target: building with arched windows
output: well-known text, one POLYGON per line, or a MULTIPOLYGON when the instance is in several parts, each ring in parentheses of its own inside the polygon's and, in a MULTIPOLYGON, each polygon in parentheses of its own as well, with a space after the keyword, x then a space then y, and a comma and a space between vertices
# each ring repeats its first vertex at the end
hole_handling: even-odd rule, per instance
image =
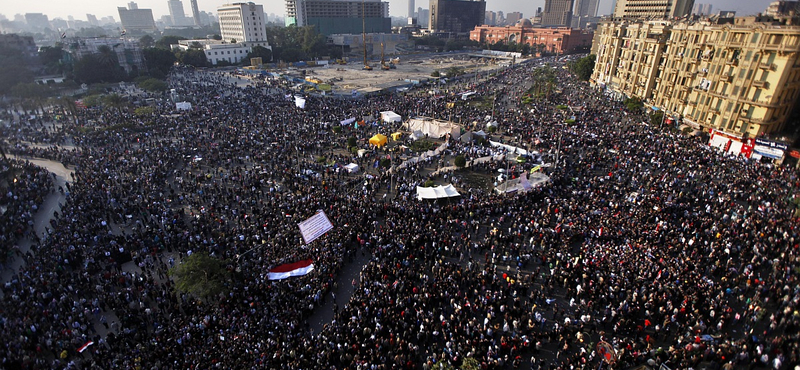
POLYGON ((567 27, 554 27, 548 28, 534 27, 529 19, 523 19, 512 26, 490 26, 484 25, 475 27, 470 33, 470 39, 478 42, 492 44, 501 43, 506 44, 517 43, 530 45, 535 51, 560 54, 588 51, 591 47, 593 35, 593 31, 587 30, 574 29, 567 27))

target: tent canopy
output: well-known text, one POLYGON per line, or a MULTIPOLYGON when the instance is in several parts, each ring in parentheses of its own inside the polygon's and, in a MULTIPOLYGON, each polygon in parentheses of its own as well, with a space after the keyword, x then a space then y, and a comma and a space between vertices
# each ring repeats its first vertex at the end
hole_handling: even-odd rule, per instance
POLYGON ((406 128, 412 132, 419 131, 433 138, 440 138, 448 134, 450 134, 455 139, 460 138, 461 126, 453 122, 440 120, 424 117, 419 118, 414 118, 405 123, 406 128))
POLYGON ((354 173, 359 171, 359 167, 358 165, 354 163, 350 163, 350 164, 344 166, 346 170, 350 173, 354 173))
POLYGON ((393 140, 398 141, 401 139, 403 134, 400 132, 396 132, 389 135, 391 136, 393 140))
POLYGON ((369 143, 376 146, 380 147, 384 146, 387 142, 388 141, 386 136, 381 134, 377 134, 373 136, 373 137, 369 139, 369 143))
POLYGON ((426 199, 437 199, 453 197, 460 196, 460 195, 452 184, 449 184, 445 186, 427 187, 417 187, 417 197, 419 200, 426 199))
POLYGON ((382 111, 381 113, 380 111, 381 117, 383 122, 388 123, 396 122, 400 122, 402 121, 402 117, 394 112, 392 111, 382 111))

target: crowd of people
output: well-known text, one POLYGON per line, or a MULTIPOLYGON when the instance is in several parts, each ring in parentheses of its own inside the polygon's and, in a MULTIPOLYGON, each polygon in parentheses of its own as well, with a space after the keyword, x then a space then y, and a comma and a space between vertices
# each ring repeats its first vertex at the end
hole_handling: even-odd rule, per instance
POLYGON ((44 199, 51 191, 55 191, 50 172, 27 161, 4 157, 0 170, 0 213, 0 266, 5 267, 15 258, 21 254, 20 248, 17 244, 20 238, 29 236, 35 237, 31 231, 34 222, 33 218, 44 199))
MULTIPOLYGON (((0 314, 2 367, 10 369, 167 369, 258 368, 281 369, 428 369, 477 363, 481 369, 597 369, 606 354, 596 351, 600 341, 614 348, 606 368, 625 369, 640 365, 678 369, 789 368, 798 363, 798 232, 792 201, 799 178, 793 169, 724 156, 693 137, 641 123, 642 117, 578 81, 553 58, 560 91, 531 105, 517 105, 532 83, 535 65, 523 64, 449 86, 451 93, 470 89, 482 96, 514 96, 492 112, 475 104, 447 105, 460 97, 445 93, 435 98, 423 90, 342 100, 308 95, 305 109, 297 108, 280 81, 263 80, 238 88, 230 75, 177 67, 169 77, 170 86, 193 102, 192 110, 178 113, 170 100, 159 101, 155 114, 142 116, 130 110, 83 109, 77 120, 26 134, 19 120, 7 126, 10 151, 19 156, 37 156, 75 164, 68 195, 48 237, 35 242, 21 269, 4 284, 0 314), (434 163, 420 162, 398 171, 372 167, 368 173, 350 174, 317 161, 356 162, 367 168, 383 151, 362 158, 346 150, 348 138, 395 131, 397 127, 381 125, 344 126, 338 134, 331 127, 348 118, 376 117, 382 110, 454 120, 471 126, 491 115, 501 129, 495 139, 548 154, 550 183, 525 193, 502 195, 473 186, 462 178, 464 172, 489 172, 514 158, 500 148, 448 140, 445 155, 499 158, 448 175, 456 177, 463 196, 446 202, 417 201, 412 193, 428 179, 434 163), (195 252, 223 260, 233 279, 224 294, 203 300, 175 289, 168 270, 195 252), (351 256, 361 253, 372 256, 360 272, 348 304, 336 308, 333 320, 315 331, 307 321, 332 293, 351 256), (296 224, 323 209, 335 228, 306 246, 296 224), (311 258, 316 269, 308 275, 275 281, 266 276, 272 267, 311 258), (566 125, 561 105, 569 106, 576 122, 566 125)), ((48 189, 46 171, 22 178, 21 187, 39 192, 24 204, 34 204, 48 189)), ((515 166, 508 175, 516 176, 531 167, 515 166)))

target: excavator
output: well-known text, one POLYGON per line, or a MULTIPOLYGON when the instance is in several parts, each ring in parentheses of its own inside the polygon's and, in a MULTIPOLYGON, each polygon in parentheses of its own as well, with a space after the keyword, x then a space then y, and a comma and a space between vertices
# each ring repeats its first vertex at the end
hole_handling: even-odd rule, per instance
POLYGON ((384 44, 382 41, 381 46, 381 69, 384 70, 389 70, 392 68, 385 62, 384 55, 384 44))

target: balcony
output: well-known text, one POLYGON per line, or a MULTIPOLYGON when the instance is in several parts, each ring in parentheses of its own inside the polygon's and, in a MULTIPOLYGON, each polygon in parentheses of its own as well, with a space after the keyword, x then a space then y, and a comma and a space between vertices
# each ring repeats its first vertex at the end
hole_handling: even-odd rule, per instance
POLYGON ((707 72, 700 70, 702 71, 698 71, 697 74, 698 77, 705 77, 707 74, 707 72))
POLYGON ((720 81, 723 82, 731 82, 733 78, 732 75, 727 74, 723 74, 722 76, 721 74, 720 81))
POLYGON ((765 89, 769 88, 769 83, 766 81, 753 81, 752 85, 755 87, 761 88, 765 88, 765 89))
POLYGON ((738 59, 734 59, 730 60, 726 60, 725 64, 727 65, 738 66, 738 59))
POLYGON ((770 71, 774 71, 775 69, 775 65, 771 63, 759 63, 758 66, 759 69, 769 70, 770 71))

